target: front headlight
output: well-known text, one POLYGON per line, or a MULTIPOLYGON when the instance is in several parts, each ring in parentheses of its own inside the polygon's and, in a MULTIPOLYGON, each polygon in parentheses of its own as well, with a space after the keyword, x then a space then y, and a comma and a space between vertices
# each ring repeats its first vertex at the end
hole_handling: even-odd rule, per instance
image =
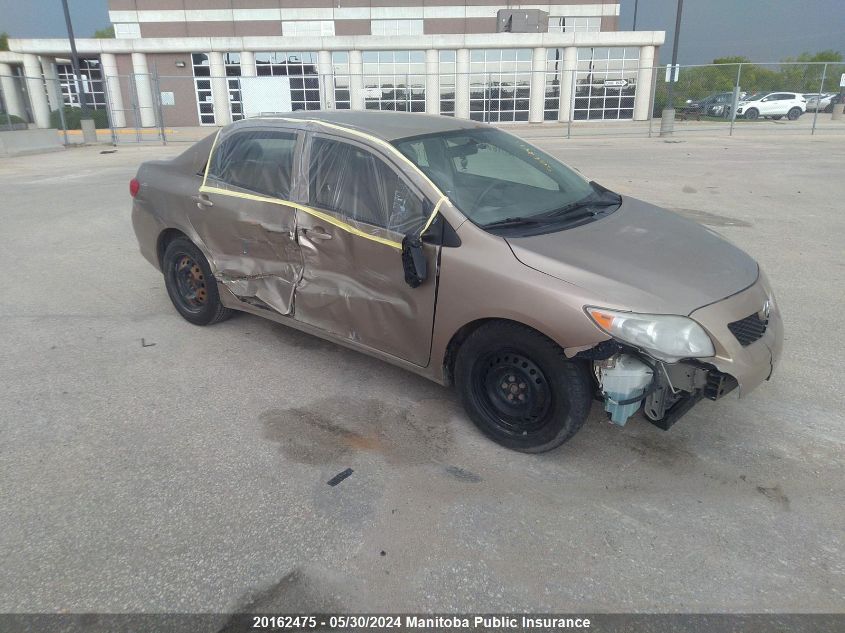
POLYGON ((675 362, 683 358, 701 358, 715 356, 715 350, 712 342, 708 335, 698 323, 687 317, 672 315, 641 314, 611 310, 597 307, 586 306, 585 311, 598 327, 614 338, 643 350, 658 359, 668 362, 675 362))

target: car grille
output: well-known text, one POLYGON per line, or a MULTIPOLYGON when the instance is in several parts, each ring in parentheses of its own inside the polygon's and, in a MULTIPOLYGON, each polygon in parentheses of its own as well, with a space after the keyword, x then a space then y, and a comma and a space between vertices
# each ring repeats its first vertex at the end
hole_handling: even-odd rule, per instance
POLYGON ((743 347, 747 346, 760 339, 765 333, 767 326, 767 321, 763 320, 759 317, 758 313, 754 313, 740 320, 728 324, 729 329, 740 343, 743 347))

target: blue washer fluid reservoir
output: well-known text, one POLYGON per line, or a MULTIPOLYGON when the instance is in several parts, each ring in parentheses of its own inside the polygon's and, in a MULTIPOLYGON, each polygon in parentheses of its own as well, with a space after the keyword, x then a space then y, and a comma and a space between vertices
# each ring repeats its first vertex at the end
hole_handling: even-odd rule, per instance
POLYGON ((605 361, 596 362, 597 371, 605 401, 605 409, 610 415, 610 421, 619 426, 624 426, 628 418, 638 410, 641 404, 641 399, 626 405, 621 405, 616 403, 642 395, 652 380, 654 370, 631 354, 622 354, 605 361))

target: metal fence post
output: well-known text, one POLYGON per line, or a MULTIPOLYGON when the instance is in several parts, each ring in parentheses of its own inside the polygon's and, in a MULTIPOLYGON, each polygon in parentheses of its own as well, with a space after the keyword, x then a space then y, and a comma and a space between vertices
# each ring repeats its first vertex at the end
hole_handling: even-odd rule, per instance
POLYGON ((822 95, 824 88, 825 81, 826 77, 827 63, 824 64, 822 75, 821 82, 816 100, 816 104, 811 131, 811 135, 815 134, 816 125, 819 111, 821 105, 822 95))
POLYGON ((108 79, 104 77, 102 82, 106 109, 106 114, 108 122, 113 146, 117 146, 117 139, 116 132, 113 121, 112 103, 108 79))
POLYGON ((63 131, 64 144, 65 146, 69 145, 68 134, 68 127, 66 122, 65 113, 65 104, 62 96, 59 110, 59 118, 63 131))
POLYGON ((567 139, 571 139, 571 132, 572 120, 574 116, 574 107, 576 96, 576 81, 577 69, 571 69, 570 72, 571 76, 570 81, 570 101, 568 105, 569 113, 567 124, 567 139))
POLYGON ((736 117, 737 104, 739 100, 741 71, 742 69, 742 62, 738 66, 737 76, 732 102, 731 123, 730 125, 729 136, 732 136, 736 117))
POLYGON ((659 66, 652 66, 652 84, 650 88, 651 92, 649 102, 649 112, 648 117, 649 123, 648 134, 648 138, 652 138, 653 132, 654 109, 656 104, 656 89, 657 87, 659 66))
MULTIPOLYGON (((161 100, 161 90, 160 79, 157 70, 157 65, 154 63, 152 71, 151 81, 154 92, 154 104, 156 108, 156 118, 158 119, 160 139, 163 145, 167 144, 165 132, 163 110, 163 106, 161 100)), ((229 95, 228 88, 228 78, 227 81, 227 100, 229 95)))

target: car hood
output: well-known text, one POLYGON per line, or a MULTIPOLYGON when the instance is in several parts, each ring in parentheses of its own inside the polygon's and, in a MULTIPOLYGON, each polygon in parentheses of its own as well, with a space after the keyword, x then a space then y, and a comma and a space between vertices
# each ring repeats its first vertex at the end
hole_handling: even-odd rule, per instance
POLYGON ((750 256, 708 228, 673 213, 636 199, 625 197, 619 209, 608 216, 574 228, 535 236, 506 238, 516 258, 525 265, 556 278, 588 290, 607 306, 636 311, 687 315, 699 308, 734 294, 752 285, 758 277, 758 266, 750 256))

